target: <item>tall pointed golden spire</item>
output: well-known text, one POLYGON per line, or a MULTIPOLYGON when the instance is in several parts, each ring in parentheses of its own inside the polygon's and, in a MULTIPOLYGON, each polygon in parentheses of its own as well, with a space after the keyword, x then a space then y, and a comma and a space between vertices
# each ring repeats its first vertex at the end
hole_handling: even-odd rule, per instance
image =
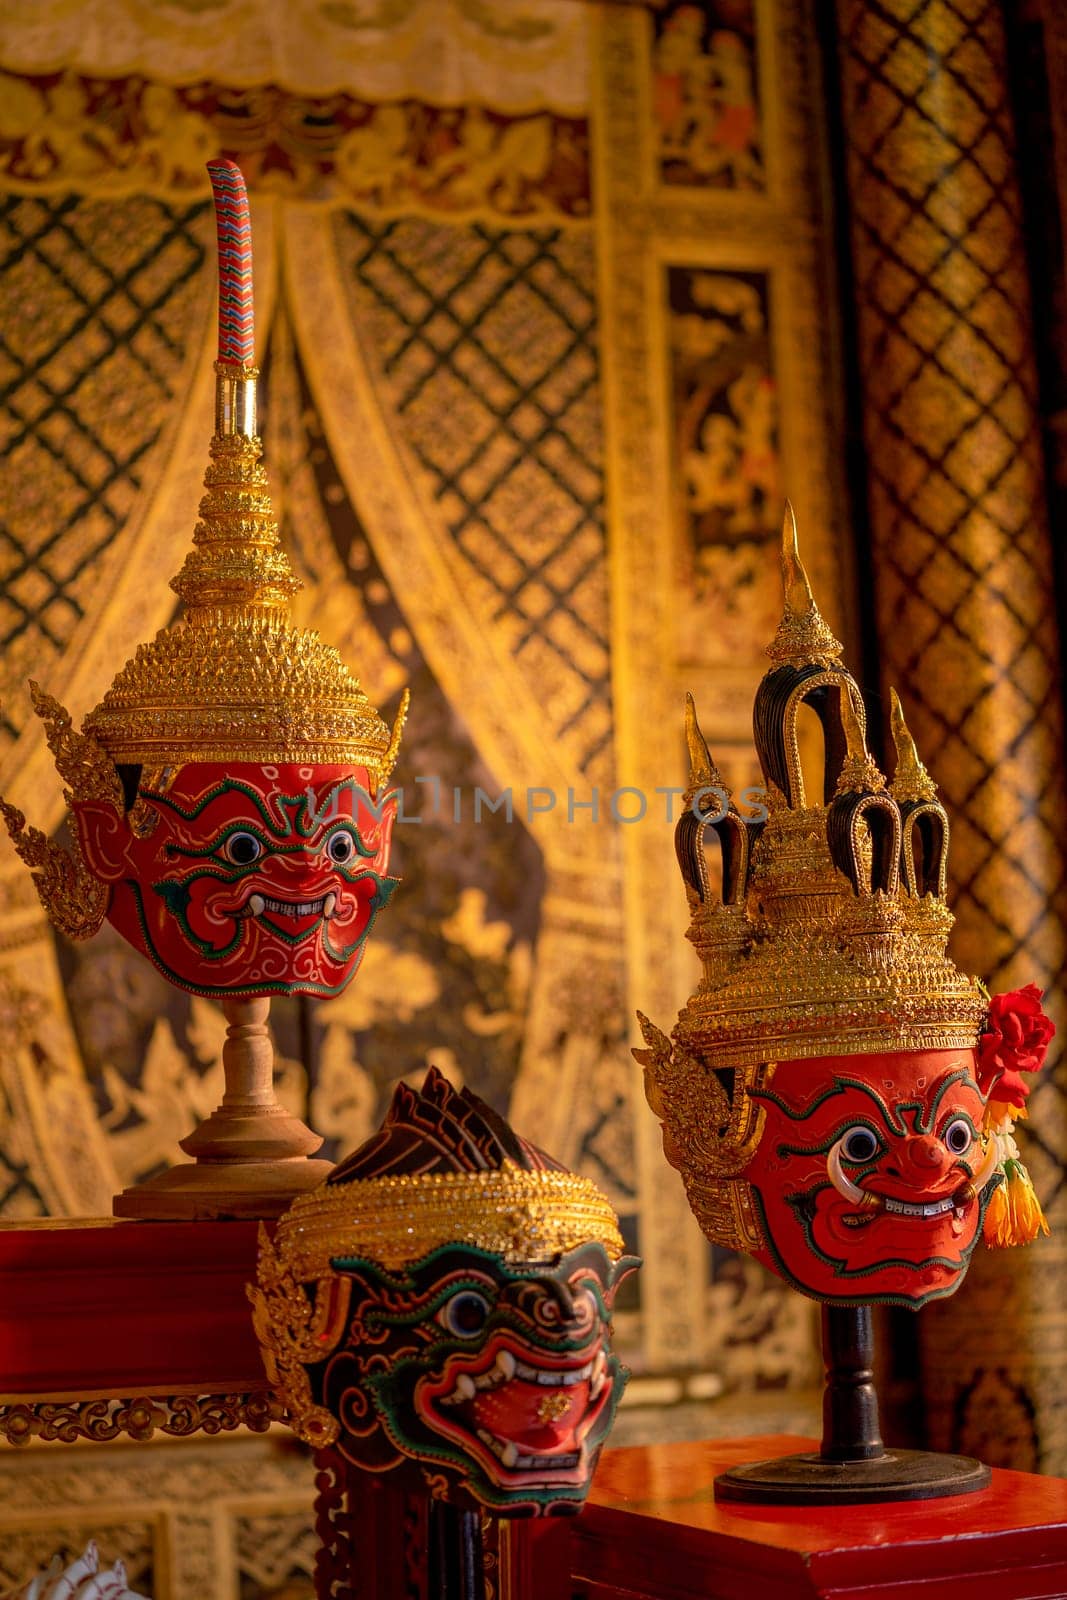
POLYGON ((846 745, 846 753, 836 787, 838 793, 871 791, 876 793, 885 790, 885 779, 867 748, 864 722, 849 685, 843 682, 840 689, 840 719, 846 745))
POLYGON ((712 787, 725 788, 722 778, 712 757, 699 725, 693 695, 687 691, 686 700, 685 731, 690 765, 688 793, 693 796, 702 789, 712 787))
POLYGON ((406 694, 392 734, 338 653, 311 631, 295 627, 290 616, 291 597, 301 587, 280 541, 257 435, 250 214, 243 179, 234 162, 220 160, 209 163, 218 227, 220 275, 215 427, 193 546, 172 585, 184 604, 183 618, 137 649, 83 727, 118 764, 177 767, 187 762, 269 762, 356 765, 368 768, 375 789, 388 780, 407 708, 406 694))
POLYGON ((900 700, 895 688, 891 688, 891 728, 896 750, 896 765, 890 791, 898 803, 910 801, 929 801, 938 799, 936 785, 919 757, 914 740, 906 724, 900 700))
POLYGON ((842 647, 819 612, 799 551, 796 521, 791 503, 787 501, 783 521, 781 561, 784 596, 784 611, 774 638, 765 652, 775 662, 801 664, 810 662, 824 664, 839 659, 842 647))

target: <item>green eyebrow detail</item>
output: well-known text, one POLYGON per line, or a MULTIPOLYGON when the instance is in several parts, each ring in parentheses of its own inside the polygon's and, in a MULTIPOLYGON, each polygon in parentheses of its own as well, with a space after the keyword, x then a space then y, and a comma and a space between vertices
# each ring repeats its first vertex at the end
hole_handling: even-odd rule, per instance
POLYGON ((794 1155, 826 1155, 849 1128, 859 1125, 865 1127, 878 1141, 884 1154, 885 1145, 878 1129, 861 1118, 851 1118, 842 1121, 830 1135, 818 1144, 809 1146, 781 1144, 776 1147, 776 1152, 779 1156, 794 1155))
MULTIPOLYGON (((373 810, 374 803, 363 787, 350 777, 334 785, 317 807, 310 790, 302 794, 277 796, 277 814, 272 815, 259 792, 240 779, 225 779, 201 797, 194 807, 187 808, 164 794, 148 790, 143 791, 143 798, 169 810, 187 822, 196 821, 214 800, 225 794, 241 794, 255 807, 267 829, 274 835, 309 837, 318 827, 330 821, 341 795, 348 793, 364 797, 373 810)), ((353 820, 337 817, 338 821, 353 820)))
POLYGON ((947 1075, 931 1102, 929 1116, 925 1124, 918 1130, 925 1132, 932 1128, 936 1122, 942 1098, 948 1089, 954 1084, 960 1083, 972 1088, 981 1096, 980 1087, 968 1068, 962 1067, 947 1075))
POLYGON ((804 1121, 827 1100, 852 1088, 859 1090, 872 1100, 892 1132, 902 1135, 907 1131, 899 1118, 880 1094, 864 1081, 845 1076, 835 1076, 832 1085, 824 1090, 809 1103, 799 1110, 794 1110, 772 1090, 752 1091, 749 1097, 756 1101, 763 1101, 775 1105, 789 1119, 796 1122, 804 1121))
POLYGON ((773 1105, 792 1121, 804 1120, 828 1099, 843 1092, 841 1081, 836 1079, 832 1085, 824 1089, 811 1103, 801 1110, 795 1111, 778 1095, 770 1089, 758 1090, 751 1090, 749 1097, 754 1101, 773 1105))
MULTIPOLYGON (((211 843, 198 847, 184 846, 171 842, 164 846, 169 856, 199 859, 216 857, 226 841, 236 833, 248 833, 259 841, 265 854, 280 856, 300 853, 306 846, 301 840, 288 844, 278 843, 276 835, 260 831, 255 824, 244 820, 236 820, 227 824, 211 843)), ((353 819, 341 818, 332 825, 321 846, 325 849, 330 839, 343 832, 352 839, 357 854, 365 860, 372 859, 377 852, 365 843, 353 819)), ((225 862, 236 881, 239 877, 262 868, 264 857, 257 857, 253 861, 241 864, 225 862)), ((330 865, 344 876, 344 864, 330 860, 330 865)), ((310 831, 300 828, 305 841, 310 831)))

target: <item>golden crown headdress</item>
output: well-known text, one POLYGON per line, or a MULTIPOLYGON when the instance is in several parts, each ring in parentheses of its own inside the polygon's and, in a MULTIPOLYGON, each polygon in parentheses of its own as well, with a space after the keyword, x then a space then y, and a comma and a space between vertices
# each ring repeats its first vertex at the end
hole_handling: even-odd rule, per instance
POLYGON ((171 585, 185 605, 184 617, 139 649, 86 720, 84 732, 98 741, 115 763, 165 767, 192 761, 308 762, 364 765, 379 786, 392 771, 406 707, 406 697, 392 735, 334 648, 289 621, 289 602, 300 585, 279 542, 256 426, 250 213, 242 174, 233 162, 209 162, 218 226, 220 284, 215 429, 192 551, 171 585))
POLYGON ((867 749, 865 708, 858 686, 840 658, 842 650, 818 610, 800 557, 792 509, 787 507, 783 532, 784 615, 768 651, 772 664, 756 691, 753 736, 765 780, 765 820, 743 817, 713 764, 689 696, 686 723, 691 775, 675 843, 693 914, 689 937, 703 960, 703 980, 677 1020, 675 1046, 717 1068, 751 1067, 776 1060, 975 1046, 987 1005, 976 982, 960 973, 945 953, 952 919, 945 900, 950 823, 911 739, 895 692, 891 701, 896 773, 888 785, 867 749), (824 741, 824 792, 808 795, 797 723, 804 706, 816 713, 824 741), (721 858, 721 893, 715 892, 704 847, 709 828, 716 834, 721 858))
MULTIPOLYGON (((334 648, 290 621, 288 605, 301 586, 280 543, 257 433, 250 216, 243 177, 234 162, 218 160, 208 163, 215 202, 219 253, 219 351, 216 366, 215 427, 192 549, 171 585, 184 604, 184 616, 138 649, 82 726, 84 740, 99 747, 115 766, 177 767, 189 761, 320 763, 366 766, 376 789, 387 780, 394 764, 407 704, 406 693, 392 734, 334 648)), ((49 724, 59 711, 49 696, 36 695, 35 706, 49 724)))
POLYGON ((380 1131, 336 1168, 321 1187, 297 1198, 278 1226, 274 1244, 300 1282, 329 1275, 334 1257, 359 1255, 389 1269, 406 1268, 445 1243, 462 1244, 499 1254, 510 1263, 542 1262, 589 1242, 600 1242, 613 1260, 622 1255, 623 1245, 612 1205, 592 1181, 561 1166, 518 1135, 469 1090, 456 1091, 437 1069, 430 1067, 420 1092, 399 1084, 380 1131))

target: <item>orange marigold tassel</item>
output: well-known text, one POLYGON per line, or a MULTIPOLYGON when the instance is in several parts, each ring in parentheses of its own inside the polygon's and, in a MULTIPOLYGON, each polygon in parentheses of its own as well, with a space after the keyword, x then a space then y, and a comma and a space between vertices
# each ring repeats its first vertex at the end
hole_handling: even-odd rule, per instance
POLYGON ((1028 1112, 1025 1106, 1019 1106, 992 1098, 986 1105, 983 1127, 985 1132, 999 1132, 1012 1134, 1015 1121, 1028 1119, 1028 1112))
POLYGON ((1017 1157, 1008 1157, 1002 1165, 1006 1180, 994 1191, 987 1208, 983 1230, 986 1244, 993 1247, 1008 1247, 1031 1242, 1042 1232, 1047 1235, 1050 1231, 1026 1167, 1017 1157))

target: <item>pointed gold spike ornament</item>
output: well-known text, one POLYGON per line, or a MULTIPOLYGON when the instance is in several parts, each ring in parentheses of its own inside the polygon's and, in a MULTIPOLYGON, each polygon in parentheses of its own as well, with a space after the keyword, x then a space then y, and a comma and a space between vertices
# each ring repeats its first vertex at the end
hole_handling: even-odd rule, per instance
POLYGON ((920 758, 914 741, 908 729, 899 697, 895 688, 891 688, 891 729, 896 752, 896 766, 891 787, 892 796, 899 802, 910 801, 936 801, 937 788, 920 758))
POLYGON ((784 611, 775 636, 765 650, 772 661, 797 663, 812 662, 823 664, 839 660, 842 647, 822 617, 815 602, 811 586, 800 556, 796 522, 791 503, 787 502, 783 522, 781 557, 784 597, 784 611))
POLYGON ((838 794, 852 791, 880 793, 885 789, 885 780, 867 749, 865 727, 857 708, 857 701, 853 697, 851 686, 846 685, 840 690, 838 700, 841 728, 845 742, 845 755, 837 780, 836 790, 838 794))
POLYGON ((686 739, 690 765, 688 793, 690 797, 704 788, 722 785, 721 776, 712 758, 698 722, 695 704, 692 694, 687 692, 685 725, 686 739))

